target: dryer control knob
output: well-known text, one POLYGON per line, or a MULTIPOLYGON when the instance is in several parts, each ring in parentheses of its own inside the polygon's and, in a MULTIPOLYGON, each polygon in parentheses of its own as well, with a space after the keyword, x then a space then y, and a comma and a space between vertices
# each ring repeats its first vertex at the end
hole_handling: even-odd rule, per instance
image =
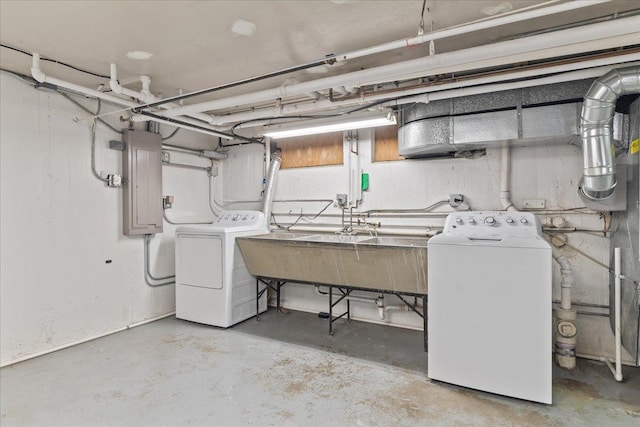
POLYGON ((520 222, 523 224, 528 224, 528 220, 527 219, 523 217, 523 218, 520 219, 520 222))
POLYGON ((507 223, 510 224, 514 224, 515 222, 513 218, 509 217, 506 220, 507 223))
POLYGON ((463 222, 462 218, 459 217, 455 219, 455 222, 458 224, 463 224, 463 222))
POLYGON ((468 219, 468 222, 471 224, 475 224, 476 222, 476 220, 472 217, 468 219))
POLYGON ((488 218, 487 216, 484 220, 485 225, 489 225, 492 226, 496 225, 496 221, 494 217, 490 216, 488 218))

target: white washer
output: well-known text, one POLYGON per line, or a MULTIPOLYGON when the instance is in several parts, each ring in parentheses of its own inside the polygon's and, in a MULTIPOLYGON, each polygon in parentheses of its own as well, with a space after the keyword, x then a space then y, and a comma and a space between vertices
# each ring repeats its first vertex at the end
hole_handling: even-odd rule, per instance
POLYGON ((446 220, 443 233, 433 237, 428 243, 428 374, 429 378, 502 395, 550 404, 552 399, 552 255, 550 246, 541 235, 541 227, 534 214, 523 212, 502 212, 470 212, 451 214, 446 220))
MULTIPOLYGON (((176 317, 182 319, 220 327, 228 327, 256 315, 256 299, 255 278, 249 274, 242 256, 235 241, 236 237, 260 234, 268 232, 264 213, 257 211, 226 211, 221 214, 214 224, 203 226, 185 226, 177 228, 175 241, 176 295, 176 317)), ((260 312, 266 311, 266 299, 261 299, 260 312)))

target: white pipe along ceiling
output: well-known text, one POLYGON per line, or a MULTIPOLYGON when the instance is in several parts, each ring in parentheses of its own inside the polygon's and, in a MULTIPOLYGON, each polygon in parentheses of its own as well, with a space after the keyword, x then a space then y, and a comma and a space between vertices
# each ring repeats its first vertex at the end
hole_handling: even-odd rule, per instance
MULTIPOLYGON (((426 103, 433 101, 509 90, 599 77, 608 72, 621 62, 634 66, 640 65, 640 52, 599 59, 572 63, 555 66, 545 67, 545 74, 554 74, 547 77, 538 77, 539 69, 531 70, 507 72, 487 77, 480 77, 462 81, 412 89, 402 91, 403 97, 399 99, 394 99, 378 105, 374 108, 395 106, 417 102, 426 103), (506 80, 518 80, 511 83, 498 83, 506 80)), ((278 117, 305 114, 333 109, 341 109, 387 99, 391 96, 398 96, 387 94, 378 94, 374 92, 370 95, 342 101, 323 100, 310 103, 294 103, 271 108, 219 116, 213 120, 216 125, 238 122, 250 121, 252 123, 242 124, 237 128, 252 127, 270 123, 269 119, 259 122, 252 122, 260 118, 278 117)))
MULTIPOLYGON (((499 16, 486 18, 424 34, 420 34, 416 37, 408 38, 394 41, 375 46, 337 55, 328 55, 324 58, 264 75, 245 79, 211 88, 196 91, 188 94, 171 97, 164 101, 157 100, 147 101, 146 107, 160 106, 175 100, 181 100, 189 97, 239 85, 266 78, 284 74, 294 71, 327 64, 333 64, 401 48, 414 47, 424 43, 506 25, 574 10, 609 2, 612 0, 591 0, 587 1, 579 0, 558 4, 558 0, 553 0, 547 2, 505 13, 499 16)), ((317 91, 310 91, 304 94, 311 99, 318 99, 320 95, 317 91)), ((216 124, 213 118, 199 115, 198 119, 212 124, 216 124)), ((339 84, 338 88, 348 93, 353 92, 339 84)), ((135 92, 130 94, 135 97, 135 92)))
MULTIPOLYGON (((40 68, 40 55, 37 53, 33 53, 31 72, 32 77, 39 83, 47 83, 102 100, 118 106, 126 107, 129 109, 136 109, 140 108, 140 104, 93 89, 85 87, 46 75, 40 68)), ((185 117, 178 117, 179 120, 185 124, 191 125, 189 129, 197 132, 201 132, 227 139, 233 139, 234 137, 224 133, 202 122, 185 117)), ((186 127, 179 123, 165 119, 155 121, 181 127, 186 127)), ((138 120, 145 121, 149 119, 138 120)))
MULTIPOLYGON (((303 95, 311 92, 327 90, 337 86, 358 87, 380 83, 418 78, 433 75, 453 73, 507 65, 520 62, 540 60, 552 57, 575 55, 596 50, 602 50, 637 44, 640 25, 640 16, 631 16, 625 18, 547 33, 471 48, 416 59, 301 83, 283 86, 256 92, 189 105, 165 111, 157 114, 167 117, 233 108, 267 102, 275 102, 280 99, 303 95)), ((401 96, 397 91, 392 97, 401 96)))

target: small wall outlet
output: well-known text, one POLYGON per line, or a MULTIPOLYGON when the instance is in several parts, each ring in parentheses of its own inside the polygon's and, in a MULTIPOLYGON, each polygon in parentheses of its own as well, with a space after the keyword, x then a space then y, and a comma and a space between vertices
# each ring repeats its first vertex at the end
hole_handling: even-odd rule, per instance
POLYGON ((525 199, 523 202, 523 207, 527 209, 544 209, 545 207, 545 199, 525 199))
POLYGON ((170 161, 170 153, 166 151, 162 151, 161 159, 163 163, 169 163, 170 161))
POLYGON ((126 146, 125 141, 111 140, 109 142, 109 148, 114 150, 123 151, 125 150, 126 146))
POLYGON ((175 196, 169 195, 163 197, 163 209, 171 209, 174 202, 174 197, 175 196))
POLYGON ((122 185, 122 176, 117 174, 111 174, 107 176, 107 183, 108 187, 121 187, 122 185))
POLYGON ((338 193, 340 194, 337 194, 335 199, 334 204, 335 207, 339 207, 343 209, 345 209, 347 205, 347 201, 348 199, 347 194, 342 193, 338 193))

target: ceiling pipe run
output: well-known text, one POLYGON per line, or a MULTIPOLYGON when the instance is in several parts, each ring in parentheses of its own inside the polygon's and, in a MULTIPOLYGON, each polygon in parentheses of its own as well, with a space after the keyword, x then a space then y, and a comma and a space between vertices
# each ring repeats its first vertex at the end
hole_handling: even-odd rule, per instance
MULTIPOLYGON (((96 90, 72 83, 46 75, 40 68, 40 55, 33 52, 31 73, 33 78, 40 83, 48 83, 75 92, 103 100, 112 104, 133 109, 140 109, 140 104, 127 100, 96 90)), ((148 118, 161 123, 161 119, 166 123, 175 126, 182 127, 189 130, 194 130, 194 128, 206 129, 210 135, 228 139, 235 139, 230 135, 221 132, 211 126, 190 118, 184 117, 178 117, 182 123, 182 126, 172 123, 167 120, 162 118, 158 119, 148 118)))
POLYGON ((489 17, 410 38, 398 40, 371 47, 336 55, 332 54, 320 59, 296 66, 261 75, 250 77, 233 82, 188 93, 145 104, 143 108, 155 107, 167 102, 183 100, 192 97, 238 86, 319 66, 324 66, 402 48, 410 48, 424 43, 477 31, 560 13, 609 2, 611 0, 579 0, 558 4, 559 0, 552 0, 547 2, 505 13, 495 17, 489 17))
MULTIPOLYGON (((270 117, 283 117, 314 113, 323 111, 343 109, 368 103, 387 99, 393 99, 382 106, 391 106, 416 102, 428 103, 433 100, 453 97, 449 92, 466 87, 484 85, 480 93, 486 93, 494 91, 488 84, 509 80, 530 79, 521 81, 526 87, 542 84, 533 79, 541 73, 540 69, 506 72, 495 75, 424 87, 410 88, 400 91, 366 94, 362 98, 335 101, 325 100, 318 100, 314 102, 293 103, 282 105, 278 108, 266 108, 259 110, 216 116, 212 124, 220 126, 230 123, 249 121, 270 117), (403 97, 401 100, 393 98, 403 97)), ((543 69, 544 74, 564 73, 552 77, 553 82, 562 82, 597 77, 608 71, 609 68, 625 62, 640 61, 640 53, 629 53, 621 55, 597 59, 550 66, 543 69)), ((245 127, 255 127, 258 123, 252 123, 245 127)))
MULTIPOLYGON (((117 65, 111 62, 110 67, 110 88, 114 93, 124 95, 138 100, 143 103, 151 103, 161 100, 150 92, 151 77, 147 76, 140 76, 139 79, 142 84, 142 90, 139 92, 126 88, 120 84, 117 78, 117 65)), ((205 123, 212 124, 213 117, 207 114, 201 113, 195 113, 187 115, 205 123)), ((180 106, 178 103, 167 103, 160 105, 160 108, 167 109, 176 108, 180 106)))
MULTIPOLYGON (((534 78, 512 82, 480 85, 471 87, 466 87, 431 93, 427 93, 405 97, 400 100, 392 100, 376 106, 375 108, 391 107, 415 103, 428 103, 434 101, 445 99, 450 99, 518 89, 572 81, 597 78, 610 70, 616 64, 608 66, 592 68, 583 70, 573 71, 546 77, 534 78)), ((272 120, 263 120, 239 125, 235 129, 247 129, 272 124, 272 120)), ((634 62, 631 64, 640 66, 640 62, 634 62)), ((254 129, 254 133, 260 133, 254 129)))
POLYGON ((502 66, 525 61, 530 61, 620 47, 637 44, 637 30, 640 26, 640 15, 548 33, 435 55, 316 80, 239 95, 176 108, 160 113, 168 117, 229 108, 264 102, 272 102, 276 99, 303 95, 312 92, 340 86, 355 87, 389 81, 413 79, 430 75, 443 74, 502 66))
POLYGON ((636 66, 610 71, 595 81, 585 96, 580 121, 584 166, 581 190, 586 197, 593 200, 602 200, 608 198, 614 193, 616 185, 616 171, 614 157, 612 126, 616 103, 619 97, 624 95, 640 93, 640 67, 636 66))
POLYGON ((510 13, 495 17, 487 18, 466 24, 424 34, 415 37, 398 40, 336 56, 335 60, 339 62, 385 52, 401 48, 414 47, 428 42, 501 26, 518 22, 565 12, 609 2, 610 0, 578 0, 570 2, 563 3, 533 10, 523 11, 516 10, 510 13))

